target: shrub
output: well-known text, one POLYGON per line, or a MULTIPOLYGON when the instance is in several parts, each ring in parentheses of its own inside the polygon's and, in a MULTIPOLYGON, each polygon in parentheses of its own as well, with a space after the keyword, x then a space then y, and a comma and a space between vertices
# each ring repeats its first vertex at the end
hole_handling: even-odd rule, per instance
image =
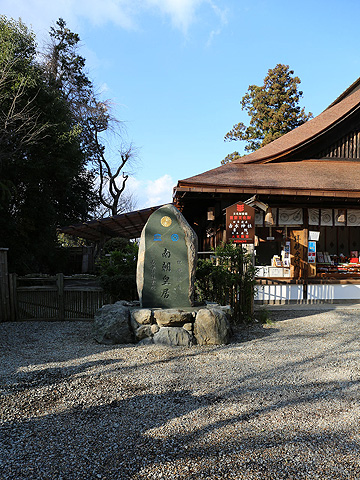
POLYGON ((122 238, 116 238, 108 241, 105 245, 103 250, 103 254, 98 264, 99 268, 100 283, 105 293, 109 295, 111 304, 120 300, 127 300, 132 301, 137 299, 136 276, 136 270, 138 246, 134 243, 122 238))
POLYGON ((243 247, 232 244, 222 244, 214 250, 214 254, 210 259, 198 260, 196 279, 196 292, 198 301, 212 301, 223 305, 230 304, 232 311, 232 319, 234 323, 250 321, 253 320, 253 306, 255 279, 255 270, 252 255, 247 253, 243 247))

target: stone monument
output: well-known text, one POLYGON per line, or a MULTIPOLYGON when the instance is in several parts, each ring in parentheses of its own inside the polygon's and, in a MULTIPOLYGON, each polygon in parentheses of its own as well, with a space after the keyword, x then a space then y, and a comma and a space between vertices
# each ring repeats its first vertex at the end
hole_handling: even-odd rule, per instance
POLYGON ((180 212, 172 204, 161 207, 150 216, 142 232, 139 248, 137 270, 137 286, 140 302, 140 307, 133 302, 120 301, 113 305, 104 305, 95 316, 93 332, 95 340, 101 343, 129 343, 132 339, 140 345, 147 345, 151 344, 172 346, 215 345, 227 343, 232 332, 226 314, 228 307, 222 307, 216 304, 195 306, 194 297, 197 254, 197 236, 180 212))
POLYGON ((137 271, 137 288, 141 307, 152 308, 169 308, 190 307, 194 305, 194 287, 197 256, 197 236, 184 217, 174 205, 169 204, 159 208, 150 216, 142 232, 139 249, 137 271))

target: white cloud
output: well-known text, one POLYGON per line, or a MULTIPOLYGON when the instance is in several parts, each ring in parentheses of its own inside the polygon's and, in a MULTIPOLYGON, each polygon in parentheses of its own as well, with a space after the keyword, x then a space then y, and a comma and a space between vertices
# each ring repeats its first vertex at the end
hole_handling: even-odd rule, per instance
POLYGON ((154 180, 139 180, 134 177, 129 177, 127 185, 128 192, 132 193, 138 209, 140 209, 164 204, 172 202, 172 194, 175 183, 169 174, 166 174, 154 180))
POLYGON ((157 7, 163 14, 169 15, 174 26, 185 32, 194 21, 197 8, 202 4, 207 2, 207 0, 147 0, 147 3, 151 6, 157 7))
POLYGON ((219 8, 216 4, 214 4, 212 0, 209 0, 209 3, 214 12, 219 19, 220 21, 220 27, 211 31, 208 39, 207 44, 208 47, 212 44, 214 37, 220 35, 224 26, 227 25, 228 21, 228 11, 227 9, 223 10, 219 8))
POLYGON ((115 24, 123 28, 128 29, 135 28, 133 16, 132 2, 129 0, 88 0, 59 0, 55 2, 44 0, 18 0, 15 2, 12 0, 3 0, 2 5, 2 13, 7 16, 12 17, 16 19, 20 17, 27 24, 32 26, 36 34, 40 32, 47 32, 50 25, 54 23, 59 17, 64 18, 69 25, 76 25, 81 18, 85 18, 95 25, 100 25, 110 21, 115 24))
POLYGON ((226 12, 222 10, 211 0, 90 0, 58 0, 54 2, 47 0, 2 0, 2 14, 16 19, 21 17, 26 24, 32 27, 36 34, 45 33, 49 30, 49 26, 55 22, 59 17, 64 18, 71 27, 77 27, 78 22, 84 18, 88 20, 94 25, 102 25, 110 22, 122 28, 130 30, 139 28, 139 17, 144 13, 161 14, 169 18, 173 25, 185 33, 196 18, 200 6, 206 6, 213 10, 223 25, 226 12))

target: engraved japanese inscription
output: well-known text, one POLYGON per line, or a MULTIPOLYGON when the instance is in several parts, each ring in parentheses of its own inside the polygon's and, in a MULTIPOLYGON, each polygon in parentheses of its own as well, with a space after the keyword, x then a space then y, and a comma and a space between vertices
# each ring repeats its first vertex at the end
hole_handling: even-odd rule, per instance
POLYGON ((197 238, 195 233, 183 216, 173 205, 169 204, 160 208, 151 215, 143 230, 140 242, 137 273, 137 284, 140 302, 142 307, 167 308, 192 306, 194 302, 194 285, 197 250, 197 238))

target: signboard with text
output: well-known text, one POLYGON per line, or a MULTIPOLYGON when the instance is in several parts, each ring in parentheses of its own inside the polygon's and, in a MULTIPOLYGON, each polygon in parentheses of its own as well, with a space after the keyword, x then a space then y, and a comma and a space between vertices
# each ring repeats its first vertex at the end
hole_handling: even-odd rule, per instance
POLYGON ((227 241, 233 241, 233 243, 242 244, 253 244, 255 235, 255 209, 241 202, 238 202, 226 209, 226 235, 227 241))

